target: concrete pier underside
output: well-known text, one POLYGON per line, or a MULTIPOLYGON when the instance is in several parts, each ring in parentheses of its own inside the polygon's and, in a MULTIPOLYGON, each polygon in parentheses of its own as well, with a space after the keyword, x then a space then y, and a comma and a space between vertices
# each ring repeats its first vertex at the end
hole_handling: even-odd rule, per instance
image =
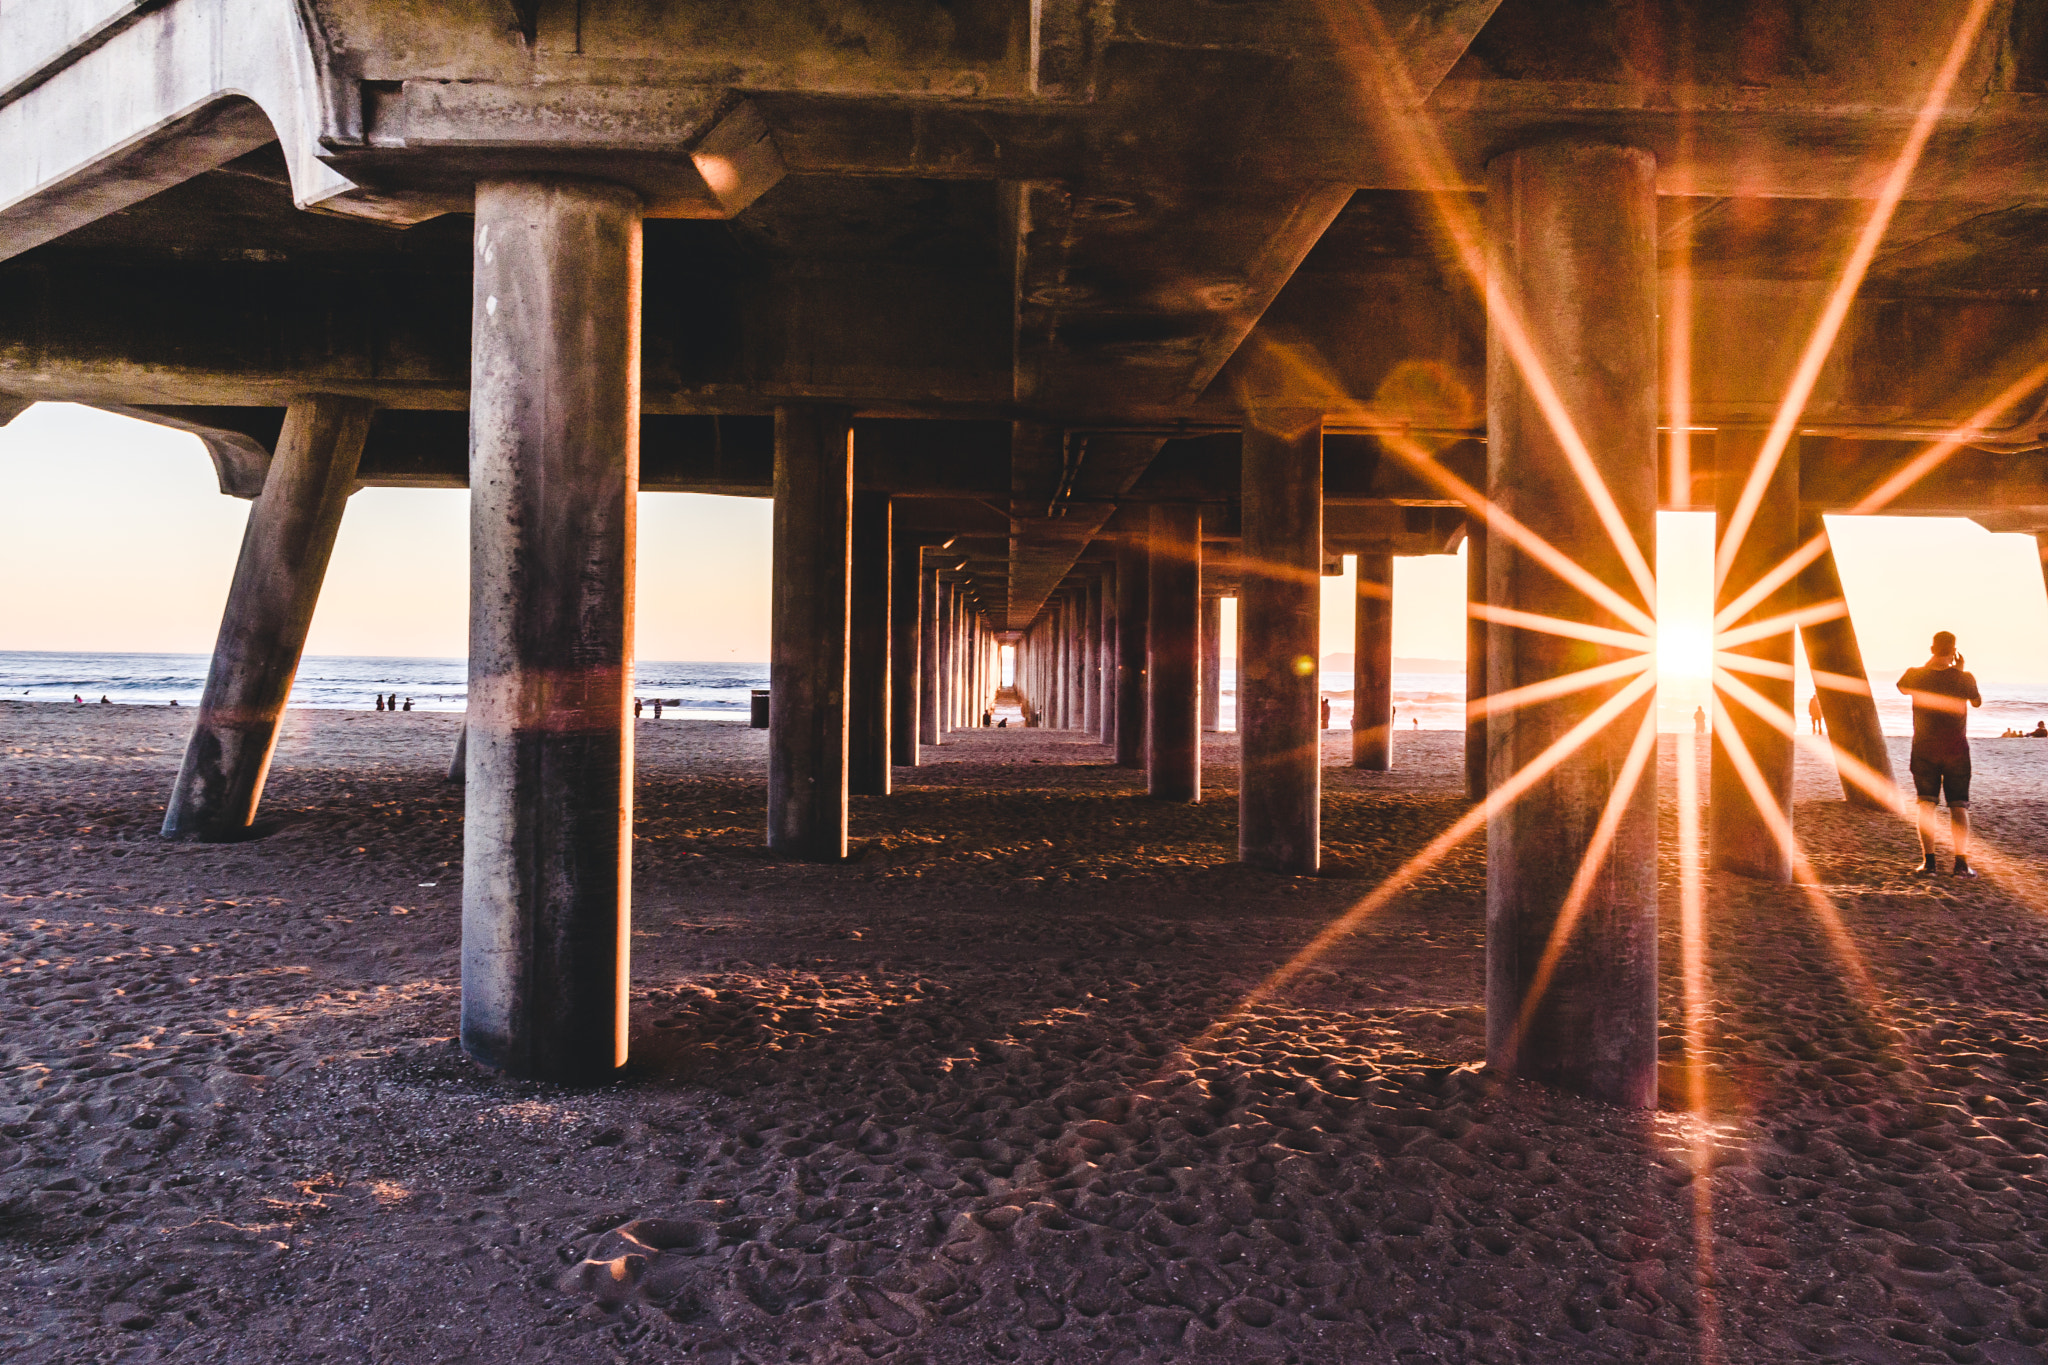
MULTIPOLYGON (((1970 515, 1996 531, 2048 533, 2048 205, 2048 43, 2032 18, 1876 0, 1853 26, 1789 0, 1769 42, 1701 37, 1686 6, 1588 6, 1567 24, 1535 0, 1416 6, 1030 4, 818 8, 736 26, 689 5, 528 3, 444 13, 394 0, 0 5, 0 421, 40 399, 79 401, 195 433, 227 493, 256 499, 165 835, 233 839, 249 832, 342 505, 355 487, 471 488, 473 574, 463 1037, 473 1056, 527 1076, 590 1080, 622 1061, 632 756, 629 728, 633 500, 640 489, 776 499, 768 846, 793 859, 844 857, 850 793, 877 800, 992 703, 997 646, 1016 648, 1016 697, 1034 723, 1099 739, 1160 798, 1199 799, 1202 733, 1219 722, 1219 598, 1238 598, 1239 857, 1280 873, 1314 872, 1324 836, 1314 720, 1321 554, 1360 558, 1352 760, 1367 775, 1392 767, 1391 623, 1379 607, 1395 556, 1468 554, 1466 790, 1489 811, 1489 1053, 1496 1067, 1632 1105, 1648 1103, 1656 1047, 1648 774, 1620 801, 1650 694, 1624 678, 1480 713, 1487 699, 1644 655, 1656 508, 1733 513, 1760 423, 1770 423, 1935 71, 1954 74, 1918 165, 1858 280, 1720 590, 1724 606, 1826 533, 1822 514, 1970 515), (1677 428, 1719 457, 1690 467, 1659 445, 1677 428)), ((1714 865, 1769 880, 1791 875, 1790 738, 1742 697, 1793 710, 1790 625, 1732 646, 1710 781, 1714 865)), ((1893 776, 1852 623, 1827 549, 1723 627, 1768 624, 1795 609, 1849 801, 1887 809, 1893 776)))

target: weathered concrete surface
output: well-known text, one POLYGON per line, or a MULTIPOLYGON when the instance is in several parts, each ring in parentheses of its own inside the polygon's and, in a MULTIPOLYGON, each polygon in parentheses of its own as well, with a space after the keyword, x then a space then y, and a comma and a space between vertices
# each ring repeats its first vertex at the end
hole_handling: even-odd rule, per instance
POLYGON ((785 856, 822 861, 843 860, 847 843, 848 661, 852 503, 851 412, 826 404, 777 409, 768 799, 768 846, 785 856))
POLYGON ((1116 544, 1117 624, 1116 737, 1117 765, 1124 767, 1145 767, 1147 751, 1148 656, 1150 557, 1149 536, 1129 536, 1116 544))
POLYGON ((917 766, 922 685, 921 648, 923 618, 921 548, 915 536, 898 529, 892 551, 890 606, 888 624, 890 659, 890 763, 895 766, 917 766))
POLYGON ((1082 586, 1082 605, 1079 640, 1081 656, 1080 684, 1081 690, 1081 728, 1093 732, 1100 732, 1102 720, 1101 654, 1103 587, 1100 575, 1090 574, 1082 586))
POLYGON ((1389 554, 1359 553, 1356 562, 1354 646, 1354 685, 1352 727, 1352 766, 1371 771, 1389 771, 1392 766, 1393 559, 1389 554))
POLYGON ((870 490, 854 494, 850 560, 848 674, 848 791, 854 795, 887 795, 890 789, 892 672, 890 643, 892 518, 890 495, 870 490))
POLYGON ((918 739, 921 745, 937 745, 943 743, 943 729, 940 720, 942 702, 941 669, 943 623, 943 588, 937 568, 925 567, 920 574, 922 602, 922 625, 919 650, 920 660, 918 739))
MULTIPOLYGON (((1794 738, 1784 727, 1805 722, 1794 706, 1794 628, 1787 618, 1800 601, 1797 580, 1789 577, 1781 586, 1715 630, 1716 691, 1712 730, 1708 832, 1709 863, 1713 868, 1771 881, 1791 882, 1795 857, 1791 844, 1794 738), (1777 714, 1758 714, 1719 681, 1722 668, 1777 714), (1728 632, 1771 627, 1763 638, 1726 640, 1728 632)), ((1715 435, 1717 577, 1715 607, 1717 621, 1767 574, 1784 567, 1799 547, 1799 498, 1796 447, 1778 460, 1739 542, 1730 544, 1731 522, 1765 447, 1767 431, 1757 427, 1724 427, 1715 435)))
POLYGON ((1106 566, 1100 579, 1101 595, 1101 613, 1098 648, 1101 664, 1098 681, 1100 726, 1099 737, 1105 746, 1115 749, 1118 744, 1118 646, 1119 642, 1117 574, 1117 565, 1113 562, 1106 566))
POLYGON ((374 411, 360 399, 312 395, 292 403, 261 493, 252 504, 200 707, 161 830, 166 837, 227 838, 248 829, 254 822, 283 714, 374 411))
MULTIPOLYGON (((1611 603, 1590 598, 1502 535, 1488 546, 1488 600, 1493 606, 1591 627, 1595 641, 1497 624, 1489 629, 1488 682, 1494 694, 1563 677, 1590 666, 1644 657, 1651 643, 1641 630, 1655 608, 1635 585, 1629 559, 1645 570, 1653 552, 1656 497, 1657 333, 1655 160, 1636 148, 1558 141, 1505 153, 1488 166, 1488 285, 1501 307, 1512 309, 1583 444, 1586 476, 1612 500, 1616 524, 1610 536, 1560 437, 1540 409, 1501 326, 1493 327, 1488 348, 1489 496, 1497 506, 1616 591, 1641 619, 1633 623, 1611 603), (1597 632, 1623 632, 1604 644, 1597 632)), ((1631 772, 1643 736, 1654 738, 1654 684, 1612 682, 1489 717, 1489 780, 1496 793, 1560 742, 1577 747, 1488 822, 1487 1024, 1489 1062, 1503 1073, 1571 1088, 1616 1104, 1647 1108, 1656 1099, 1656 782, 1654 768, 1631 772), (1612 700, 1612 718, 1579 741, 1567 736, 1612 700)))
POLYGON ((1319 676, 1322 539, 1323 434, 1319 413, 1298 411, 1262 411, 1247 416, 1243 449, 1243 557, 1239 590, 1238 729, 1241 753, 1239 859, 1281 873, 1310 874, 1320 867, 1321 746, 1319 676))
MULTIPOLYGON (((1831 543, 1797 576, 1794 599, 1801 608, 1843 604, 1843 613, 1830 619, 1807 622, 1799 628, 1806 658, 1816 684, 1828 739, 1834 751, 1846 801, 1880 812, 1894 810, 1895 776, 1854 624, 1850 616, 1831 543)), ((1801 547, 1828 535, 1825 518, 1817 513, 1801 513, 1796 538, 1801 547)), ((1795 709, 1795 723, 1806 719, 1795 709)))
POLYGON ((633 755, 630 709, 639 408, 640 204, 629 191, 592 182, 512 180, 482 183, 476 193, 472 401, 471 608, 462 946, 462 1046, 473 1058, 517 1075, 568 1083, 603 1081, 626 1062, 633 755))
POLYGON ((1201 766, 1199 710, 1199 598, 1201 561, 1200 508, 1193 503, 1156 504, 1151 510, 1148 552, 1147 627, 1146 758, 1148 794, 1159 800, 1197 802, 1201 797, 1201 766))

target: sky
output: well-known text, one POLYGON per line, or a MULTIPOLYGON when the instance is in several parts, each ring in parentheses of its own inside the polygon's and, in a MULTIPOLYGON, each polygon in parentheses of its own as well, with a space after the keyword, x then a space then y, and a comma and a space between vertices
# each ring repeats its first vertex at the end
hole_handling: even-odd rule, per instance
MULTIPOLYGON (((212 648, 249 504, 220 494, 211 462, 196 437, 71 405, 40 404, 0 431, 0 650, 206 652, 212 648)), ((1990 534, 1968 521, 1940 518, 1834 517, 1829 526, 1867 663, 1879 677, 1921 661, 1933 630, 1954 630, 1973 671, 1985 680, 2048 684, 2048 602, 2032 537, 1990 534)), ((308 641, 308 654, 460 657, 466 649, 467 495, 464 491, 364 489, 351 498, 308 641)), ((648 492, 640 496, 637 652, 641 659, 757 662, 767 659, 771 514, 769 500, 648 492)), ((1660 667, 1669 683, 1705 676, 1713 517, 1704 513, 1659 513, 1660 667)), ((1396 560, 1394 643, 1396 656, 1463 659, 1463 554, 1396 560)), ((1351 651, 1352 563, 1343 578, 1324 579, 1324 653, 1351 651)))

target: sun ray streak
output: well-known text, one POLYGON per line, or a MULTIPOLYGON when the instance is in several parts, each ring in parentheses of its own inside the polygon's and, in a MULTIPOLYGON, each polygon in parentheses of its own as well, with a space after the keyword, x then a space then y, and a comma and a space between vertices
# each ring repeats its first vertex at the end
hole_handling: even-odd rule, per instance
POLYGON ((1478 602, 1468 604, 1468 615, 1492 624, 1508 626, 1527 631, 1573 639, 1592 644, 1610 646, 1642 652, 1647 655, 1652 648, 1652 639, 1645 635, 1586 624, 1581 622, 1478 602))
POLYGON ((1715 638, 1717 650, 1725 650, 1787 633, 1800 627, 1842 618, 1849 614, 1846 602, 1838 598, 1830 602, 1814 604, 1743 626, 1717 631, 1715 638))
POLYGON ((1467 719, 1477 719, 1497 714, 1508 713, 1523 707, 1571 694, 1605 683, 1629 677, 1652 666, 1653 656, 1645 654, 1595 666, 1487 696, 1467 703, 1467 719))
POLYGON ((1203 1036, 1204 1045, 1243 1018, 1251 1008, 1274 995, 1367 918, 1378 912, 1501 810, 1512 804, 1657 685, 1654 673, 1645 671, 1572 727, 1381 882, 1373 891, 1314 936, 1304 947, 1251 990, 1233 1008, 1213 1023, 1203 1036))
POLYGON ((1655 752, 1657 734, 1654 708, 1646 714, 1617 778, 1564 900, 1521 1005, 1515 1024, 1510 1052, 1517 1052, 1571 939, 1645 769, 1655 752))
POLYGON ((1859 289, 1966 61, 1976 46, 1994 0, 1972 0, 1881 188, 1870 214, 1808 340, 1725 529, 1715 563, 1714 582, 1723 582, 1732 566, 1859 289))
POLYGON ((1381 446, 1413 471, 1485 519, 1488 535, 1511 543, 1590 599, 1647 635, 1654 633, 1656 623, 1651 613, 1632 602, 1567 555, 1521 524, 1518 520, 1438 462, 1434 455, 1408 437, 1392 434, 1381 437, 1381 446))

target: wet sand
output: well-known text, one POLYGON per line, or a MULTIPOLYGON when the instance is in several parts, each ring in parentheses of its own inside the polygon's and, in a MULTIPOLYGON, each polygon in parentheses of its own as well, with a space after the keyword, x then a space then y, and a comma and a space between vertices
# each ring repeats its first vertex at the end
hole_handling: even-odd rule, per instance
POLYGON ((1393 775, 1329 770, 1324 818, 1332 876, 1284 880, 1235 867, 1232 739, 1213 739, 1203 805, 1155 807, 1099 747, 1046 731, 973 734, 854 810, 855 857, 830 868, 778 862, 760 848, 765 736, 718 722, 641 723, 631 1074, 600 1090, 570 1093, 481 1074, 454 1048, 461 791, 442 780, 459 721, 447 715, 293 712, 265 802, 269 836, 237 845, 164 845, 155 834, 190 712, 0 704, 0 1357, 19 1360, 948 1362, 1855 1361, 2048 1362, 2048 898, 2042 887, 2048 742, 1978 742, 1977 813, 2004 875, 1915 883, 1907 827, 1842 803, 1828 773, 1802 766, 1798 818, 1822 885, 1806 889, 1709 879, 1700 1117, 1690 1114, 1673 771, 1678 740, 1663 744, 1666 1110, 1638 1115, 1490 1078, 1482 1058, 1483 840, 1470 841, 1277 992, 1242 1010, 1247 993, 1463 811, 1457 733, 1402 733, 1393 775))

